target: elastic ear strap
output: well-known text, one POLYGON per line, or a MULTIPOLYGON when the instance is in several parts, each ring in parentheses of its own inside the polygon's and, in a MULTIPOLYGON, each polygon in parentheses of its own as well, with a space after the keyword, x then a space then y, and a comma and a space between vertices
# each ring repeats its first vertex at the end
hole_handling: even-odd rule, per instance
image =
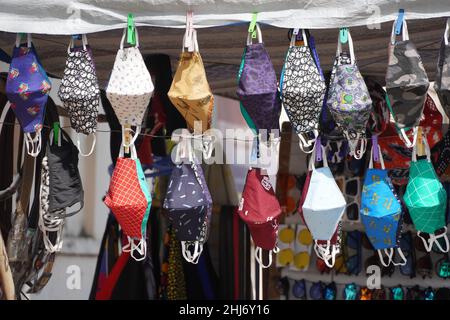
POLYGON ((450 28, 450 18, 447 18, 446 27, 444 34, 444 41, 446 46, 449 45, 450 28))
POLYGON ((323 144, 319 144, 320 149, 321 147, 322 157, 323 163, 323 167, 328 167, 328 162, 326 153, 325 148, 325 147, 321 145, 323 144))
POLYGON ((394 265, 397 266, 402 266, 406 265, 407 261, 407 259, 404 254, 401 248, 399 247, 396 248, 396 249, 402 261, 398 263, 393 262, 394 265))
POLYGON ((145 259, 146 258, 147 248, 146 242, 144 238, 142 238, 136 246, 133 239, 130 239, 131 246, 131 250, 130 254, 132 258, 136 261, 141 261, 145 259), (137 251, 141 256, 138 258, 133 254, 137 251))
POLYGON ((383 253, 382 255, 382 250, 378 249, 380 250, 377 250, 377 254, 378 253, 381 264, 385 267, 388 267, 390 264, 392 260, 392 252, 390 256, 386 250, 388 249, 386 249, 383 251, 387 254, 388 260, 387 264, 384 260, 383 253))
POLYGON ((384 171, 385 169, 385 165, 384 160, 381 149, 380 145, 378 143, 378 145, 379 161, 381 165, 381 167, 384 171))
POLYGON ((409 148, 415 147, 417 140, 418 127, 414 127, 413 130, 413 139, 412 143, 406 133, 405 129, 400 129, 400 132, 404 141, 406 146, 409 148))
POLYGON ((450 247, 449 242, 449 240, 447 234, 447 228, 445 225, 444 230, 444 232, 438 236, 432 235, 434 238, 433 237, 433 242, 434 242, 441 252, 445 253, 449 252, 450 247), (444 250, 441 245, 441 244, 436 240, 443 237, 446 245, 446 249, 444 250))
POLYGON ((409 40, 409 34, 407 26, 406 20, 407 19, 403 18, 402 27, 402 40, 404 41, 409 40))
MULTIPOLYGON (((299 135, 298 133, 299 141, 299 146, 302 151, 307 154, 312 153, 314 149, 314 147, 308 150, 305 150, 306 147, 311 147, 309 146, 313 145, 316 140, 316 138, 307 140, 305 139, 302 133, 300 133, 299 135)), ((315 132, 318 130, 314 130, 315 132)), ((316 136, 316 134, 314 135, 316 136)))
POLYGON ((319 144, 315 144, 314 148, 312 150, 309 161, 309 170, 314 170, 315 168, 315 164, 316 154, 317 150, 316 150, 318 146, 317 145, 319 144))
MULTIPOLYGON (((260 27, 258 23, 256 23, 255 28, 256 28, 256 32, 258 40, 258 43, 262 43, 262 33, 260 27)), ((252 35, 249 31, 247 38, 247 45, 251 45, 252 43, 252 35)))
MULTIPOLYGON (((90 151, 86 154, 84 154, 81 149, 80 142, 80 133, 77 133, 77 147, 81 156, 85 157, 89 156, 93 153, 96 143, 96 137, 95 133, 92 134, 93 138, 93 142, 90 151)), ((59 139, 58 141, 60 141, 59 139)))
POLYGON ((25 139, 25 143, 27 151, 28 154, 33 157, 37 157, 41 150, 41 146, 42 140, 41 136, 41 132, 40 129, 38 133, 37 131, 36 134, 35 138, 32 138, 30 133, 26 133, 24 137, 25 139), (31 149, 30 151, 30 147, 31 145, 31 149))
POLYGON ((262 248, 260 247, 256 247, 255 252, 255 258, 261 267, 265 269, 271 266, 272 262, 272 251, 269 251, 269 257, 268 264, 266 265, 264 265, 262 257, 262 248))
MULTIPOLYGON (((27 33, 27 47, 30 48, 31 48, 32 38, 31 39, 31 34, 29 33, 27 33)), ((20 45, 21 39, 21 35, 22 34, 18 33, 16 35, 16 47, 19 47, 20 45)))
POLYGON ((358 137, 356 143, 356 147, 358 143, 358 141, 360 142, 360 146, 359 150, 356 150, 355 148, 354 157, 354 158, 358 160, 362 159, 362 158, 366 151, 367 145, 367 140, 364 138, 363 137, 360 141, 359 138, 359 134, 358 132, 358 137))
POLYGON ((433 236, 435 235, 430 235, 429 241, 422 236, 420 231, 417 231, 417 236, 422 239, 424 246, 424 247, 427 252, 431 252, 432 251, 432 247, 434 239, 433 236))
POLYGON ((324 259, 325 264, 330 268, 333 268, 335 264, 336 256, 339 251, 335 245, 330 246, 332 247, 331 253, 327 256, 325 258, 327 259, 324 259), (331 259, 331 263, 330 261, 331 259))

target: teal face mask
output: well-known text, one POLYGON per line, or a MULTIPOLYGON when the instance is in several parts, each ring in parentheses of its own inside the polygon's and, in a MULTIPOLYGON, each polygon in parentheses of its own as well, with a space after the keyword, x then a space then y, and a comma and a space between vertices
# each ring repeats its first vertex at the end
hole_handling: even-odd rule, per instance
POLYGON ((395 265, 405 265, 407 260, 399 246, 400 223, 401 219, 402 211, 401 205, 394 192, 393 186, 389 178, 385 169, 381 151, 378 144, 374 143, 371 151, 370 158, 369 168, 366 173, 361 199, 361 219, 366 231, 368 238, 373 246, 378 252, 381 263, 387 268, 392 262, 395 265), (376 149, 381 165, 381 169, 373 169, 373 149, 376 149), (398 263, 394 263, 394 253, 396 250, 402 261, 398 263), (383 255, 383 251, 387 258, 387 263, 383 255))
POLYGON ((445 218, 446 212, 447 196, 446 192, 437 175, 430 160, 430 150, 427 142, 424 137, 420 137, 423 141, 425 148, 427 158, 423 159, 417 160, 417 154, 415 145, 413 151, 409 174, 409 180, 404 197, 404 201, 409 211, 410 215, 417 230, 417 235, 423 240, 426 251, 431 252, 433 244, 443 252, 449 252, 449 244, 445 218), (445 242, 445 249, 440 245, 439 238, 443 238, 445 242), (436 236, 436 233, 440 228, 445 231, 436 236), (429 239, 422 236, 422 233, 429 233, 429 239))

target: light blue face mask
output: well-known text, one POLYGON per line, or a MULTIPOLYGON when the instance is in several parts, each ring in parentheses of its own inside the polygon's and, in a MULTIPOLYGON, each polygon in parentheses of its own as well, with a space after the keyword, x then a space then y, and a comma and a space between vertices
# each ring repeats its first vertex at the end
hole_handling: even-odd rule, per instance
POLYGON ((395 265, 406 265, 406 259, 399 246, 399 236, 402 208, 393 190, 393 187, 385 169, 380 147, 375 141, 371 150, 369 167, 366 173, 361 199, 361 219, 366 231, 368 237, 373 246, 378 252, 381 263, 387 267, 392 263, 395 265), (379 160, 381 165, 381 169, 373 169, 373 149, 377 150, 379 160), (402 261, 398 263, 394 263, 394 254, 395 248, 402 261), (383 256, 383 251, 387 258, 387 263, 383 256))

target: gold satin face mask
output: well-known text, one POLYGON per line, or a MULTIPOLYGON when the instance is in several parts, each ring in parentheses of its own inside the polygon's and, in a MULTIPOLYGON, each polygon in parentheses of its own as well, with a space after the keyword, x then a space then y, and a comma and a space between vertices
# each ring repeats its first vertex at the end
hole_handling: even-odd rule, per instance
POLYGON ((196 31, 193 29, 194 52, 185 52, 184 49, 180 57, 180 61, 168 94, 170 100, 185 119, 190 130, 193 130, 195 121, 200 121, 202 133, 210 128, 212 113, 214 102, 214 98, 208 83, 202 59, 198 50, 198 45, 196 31))

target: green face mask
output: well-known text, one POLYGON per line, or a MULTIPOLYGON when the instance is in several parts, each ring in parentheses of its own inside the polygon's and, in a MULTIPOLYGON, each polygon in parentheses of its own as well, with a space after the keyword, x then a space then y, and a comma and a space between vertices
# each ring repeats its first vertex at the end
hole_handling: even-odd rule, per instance
POLYGON ((435 172, 430 159, 430 150, 426 140, 423 138, 427 159, 417 160, 416 153, 416 146, 414 146, 411 164, 410 163, 409 180, 404 197, 404 201, 408 209, 414 224, 418 232, 418 236, 423 240, 426 250, 430 252, 434 243, 442 252, 449 252, 449 244, 446 232, 447 231, 445 218, 447 195, 438 177, 435 172), (445 239, 446 246, 445 251, 437 240, 441 237, 445 239), (441 228, 445 228, 445 232, 436 236, 435 232, 441 228), (421 236, 421 233, 428 233, 430 238, 426 239, 421 236))

